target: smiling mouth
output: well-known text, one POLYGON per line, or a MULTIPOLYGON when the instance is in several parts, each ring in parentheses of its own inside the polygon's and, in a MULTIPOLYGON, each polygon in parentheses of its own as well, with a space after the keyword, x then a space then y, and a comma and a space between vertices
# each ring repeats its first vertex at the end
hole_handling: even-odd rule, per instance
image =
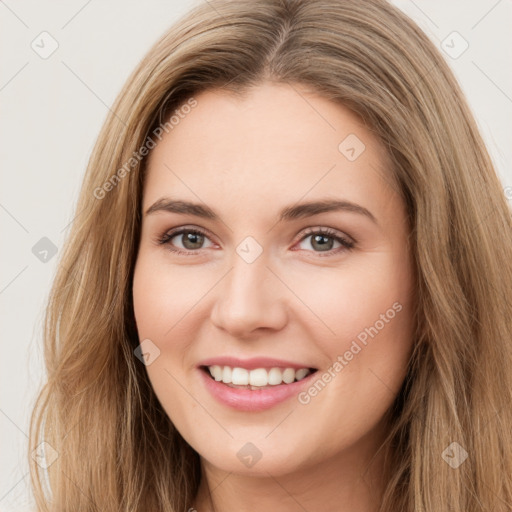
POLYGON ((300 368, 302 369, 272 367, 273 368, 260 368, 249 370, 244 368, 225 366, 213 365, 211 366, 200 366, 200 369, 206 373, 211 379, 224 384, 229 387, 242 389, 259 390, 273 388, 278 386, 291 384, 297 382, 318 371, 314 368, 300 368))

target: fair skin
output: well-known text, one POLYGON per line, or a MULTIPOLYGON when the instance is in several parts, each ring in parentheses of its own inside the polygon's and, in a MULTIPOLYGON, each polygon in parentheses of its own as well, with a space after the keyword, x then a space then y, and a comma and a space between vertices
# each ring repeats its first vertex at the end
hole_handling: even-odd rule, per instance
POLYGON ((384 481, 384 450, 377 452, 387 433, 384 417, 402 385, 412 347, 414 283, 404 203, 393 184, 387 154, 379 141, 354 113, 302 86, 264 83, 240 98, 221 90, 203 92, 195 97, 198 103, 157 145, 150 156, 143 196, 142 229, 133 282, 134 310, 140 340, 150 339, 161 353, 146 369, 154 390, 162 406, 182 436, 200 454, 203 476, 194 507, 199 511, 233 512, 279 510, 285 512, 311 510, 365 512, 377 511, 384 481), (227 355, 244 359, 261 356, 290 360, 317 369, 318 377, 329 371, 335 375, 308 403, 301 403, 296 395, 263 411, 240 411, 220 402, 207 390, 197 365, 203 359, 227 355), (282 208, 326 199, 350 201, 368 210, 372 216, 345 209, 278 221, 282 208), (211 207, 219 220, 162 210, 144 214, 158 199, 170 197, 211 207), (349 350, 357 336, 373 325, 379 332, 350 359, 341 371, 331 371, 334 362, 349 350), (250 264, 235 250, 248 235, 257 241, 263 252, 250 264), (353 162, 337 147, 351 133, 366 146, 353 162), (262 457, 249 468, 236 454, 248 442, 256 446, 262 457), (156 240, 178 226, 205 231, 203 238, 180 233, 161 245, 156 240), (355 245, 349 250, 329 235, 323 239, 310 228, 329 228, 355 245), (175 254, 171 248, 190 253, 175 254))

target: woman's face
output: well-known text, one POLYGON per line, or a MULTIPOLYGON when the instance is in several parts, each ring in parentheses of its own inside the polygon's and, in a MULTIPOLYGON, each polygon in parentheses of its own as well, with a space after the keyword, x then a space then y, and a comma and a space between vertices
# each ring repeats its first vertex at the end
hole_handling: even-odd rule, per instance
POLYGON ((135 317, 148 374, 158 399, 181 434, 209 466, 236 473, 281 475, 331 460, 362 460, 372 455, 385 432, 384 417, 403 381, 412 345, 413 280, 405 208, 391 177, 387 156, 381 143, 352 112, 297 85, 266 84, 253 88, 243 100, 221 90, 202 92, 158 143, 150 156, 143 197, 142 230, 133 283, 135 317))

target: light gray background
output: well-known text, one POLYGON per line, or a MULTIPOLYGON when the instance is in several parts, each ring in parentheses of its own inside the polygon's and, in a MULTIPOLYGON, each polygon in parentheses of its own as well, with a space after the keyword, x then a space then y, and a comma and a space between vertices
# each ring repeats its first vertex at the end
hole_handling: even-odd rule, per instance
MULTIPOLYGON (((164 30, 192 6, 205 0, 144 1, 106 0, 28 1, 0 0, 0 46, 1 50, 0 91, 1 113, 0 118, 1 162, 0 213, 2 240, 2 264, 0 268, 0 297, 3 355, 0 359, 0 512, 33 510, 28 485, 28 465, 26 461, 28 422, 35 395, 44 379, 41 344, 43 309, 56 268, 57 255, 43 263, 32 253, 32 247, 43 237, 48 237, 59 249, 65 239, 88 158, 109 108, 130 72, 164 30), (46 30, 58 43, 58 49, 45 60, 31 48, 32 41, 49 49, 49 39, 41 42, 40 33, 46 30)), ((495 163, 508 198, 512 200, 512 146, 510 138, 512 119, 511 32, 512 0, 414 0, 395 0, 396 4, 419 24, 438 47, 449 44, 452 54, 460 52, 464 41, 451 33, 458 32, 470 46, 457 58, 445 56, 463 87, 495 163)))

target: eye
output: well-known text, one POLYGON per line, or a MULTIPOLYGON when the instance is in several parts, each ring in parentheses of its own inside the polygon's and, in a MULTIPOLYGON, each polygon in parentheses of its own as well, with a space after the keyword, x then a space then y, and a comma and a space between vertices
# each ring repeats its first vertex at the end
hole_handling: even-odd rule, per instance
POLYGON ((182 228, 166 233, 158 239, 158 243, 164 245, 168 245, 170 250, 179 254, 191 254, 203 248, 202 245, 205 240, 209 240, 204 232, 198 229, 186 228, 182 228), (175 247, 172 242, 173 238, 181 241, 181 247, 175 247))
POLYGON ((346 250, 350 250, 355 247, 355 243, 341 235, 336 231, 330 228, 310 228, 302 238, 300 243, 304 243, 308 238, 311 241, 306 244, 315 249, 319 249, 312 252, 327 253, 326 256, 337 254, 346 250), (337 248, 333 250, 333 246, 336 242, 339 244, 337 248))
MULTIPOLYGON (((183 227, 165 233, 157 239, 158 244, 163 245, 167 245, 169 250, 178 254, 190 255, 197 254, 198 250, 213 246, 206 233, 200 229, 183 227), (174 238, 181 243, 181 247, 175 245, 174 238), (210 245, 206 247, 203 245, 205 241, 210 241, 210 245)), ((308 238, 312 238, 308 245, 314 249, 319 249, 312 252, 325 253, 325 256, 329 256, 351 249, 355 246, 355 243, 341 235, 336 231, 330 228, 309 228, 299 242, 304 243, 308 238), (339 244, 337 248, 333 249, 335 243, 339 244)), ((319 256, 324 256, 320 253, 319 256)))

